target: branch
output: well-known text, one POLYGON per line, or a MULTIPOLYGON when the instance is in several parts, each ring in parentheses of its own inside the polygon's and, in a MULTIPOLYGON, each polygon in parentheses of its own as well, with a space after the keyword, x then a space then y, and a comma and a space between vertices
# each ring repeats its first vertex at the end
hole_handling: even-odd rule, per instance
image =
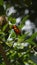
POLYGON ((7 57, 6 54, 5 50, 3 48, 2 44, 0 42, 0 52, 3 58, 6 65, 10 65, 10 62, 7 57))

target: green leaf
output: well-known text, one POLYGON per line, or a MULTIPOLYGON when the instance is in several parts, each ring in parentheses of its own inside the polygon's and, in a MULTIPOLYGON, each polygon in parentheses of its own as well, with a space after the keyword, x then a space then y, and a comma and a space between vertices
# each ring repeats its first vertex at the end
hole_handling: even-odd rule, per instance
POLYGON ((6 46, 7 44, 10 48, 12 45, 12 41, 8 41, 10 42, 6 42, 6 46))
POLYGON ((5 31, 8 25, 7 23, 5 26, 4 24, 2 31, 5 31))
POLYGON ((3 5, 3 0, 0 0, 0 5, 3 5))
POLYGON ((17 26, 19 27, 18 28, 20 29, 25 25, 21 24, 17 26))
POLYGON ((11 17, 9 17, 8 20, 13 24, 17 23, 16 22, 16 19, 11 17))
POLYGON ((35 45, 35 42, 31 41, 37 36, 37 32, 33 34, 32 35, 29 39, 25 40, 25 42, 27 42, 33 45, 35 45))
POLYGON ((6 34, 4 32, 0 30, 0 34, 6 34))
POLYGON ((33 34, 32 35, 28 40, 28 41, 32 41, 37 35, 37 32, 33 34))
POLYGON ((9 36, 11 38, 16 38, 16 34, 15 34, 14 30, 11 29, 9 32, 10 33, 9 36))
POLYGON ((27 42, 31 44, 31 45, 35 45, 35 42, 28 40, 24 41, 27 42))
POLYGON ((27 19, 28 19, 29 15, 25 16, 22 20, 22 24, 24 24, 27 19))
POLYGON ((23 36, 18 36, 18 42, 24 42, 26 37, 28 34, 29 33, 22 35, 23 36))

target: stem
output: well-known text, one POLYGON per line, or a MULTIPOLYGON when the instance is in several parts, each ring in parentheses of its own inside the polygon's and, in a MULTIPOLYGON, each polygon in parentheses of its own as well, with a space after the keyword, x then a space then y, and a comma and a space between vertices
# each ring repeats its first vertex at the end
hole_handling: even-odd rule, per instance
POLYGON ((0 52, 3 58, 6 65, 10 65, 10 63, 6 55, 6 53, 4 49, 3 48, 2 44, 0 42, 0 52))

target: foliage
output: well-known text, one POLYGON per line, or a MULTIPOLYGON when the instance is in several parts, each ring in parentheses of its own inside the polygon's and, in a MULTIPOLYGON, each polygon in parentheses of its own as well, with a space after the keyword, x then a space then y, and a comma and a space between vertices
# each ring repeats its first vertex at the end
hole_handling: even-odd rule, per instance
MULTIPOLYGON (((7 58, 10 62, 10 65, 37 65, 37 60, 36 62, 37 58, 37 54, 35 55, 36 50, 35 52, 34 49, 34 48, 32 47, 37 46, 37 43, 33 40, 36 38, 37 34, 37 32, 32 34, 30 38, 29 36, 28 40, 27 37, 29 33, 23 34, 22 32, 20 37, 20 35, 16 35, 16 34, 12 28, 13 25, 16 25, 16 18, 12 17, 12 13, 11 16, 7 16, 6 14, 6 10, 5 12, 1 14, 0 12, 1 16, 4 15, 6 15, 8 19, 8 24, 4 25, 1 30, 1 25, 0 28, 0 43, 3 47, 6 53, 7 58), (7 29, 8 29, 7 25, 8 26, 9 24, 9 28, 8 32, 5 31, 7 27, 7 29), (10 25, 9 23, 10 21, 10 25), (8 37, 7 38, 7 36, 8 36, 8 37)), ((18 25, 18 28, 21 30, 24 25, 25 21, 28 19, 29 15, 27 15, 21 20, 21 24, 18 25)), ((0 65, 6 65, 8 64, 5 64, 4 57, 3 59, 2 54, 0 54, 0 65)), ((31 2, 31 0, 28 2, 28 0, 25 0, 24 1, 28 7, 32 4, 30 4, 31 2), (27 2, 26 3, 26 1, 27 1, 27 2)), ((2 0, 0 2, 0 10, 1 8, 1 4, 3 8, 3 5, 4 1, 2 0)), ((11 2, 7 0, 6 5, 6 7, 8 3, 9 4, 11 4, 12 0, 11 1, 11 2)), ((18 3, 20 6, 19 2, 22 4, 19 0, 18 1, 19 1, 18 3)), ((16 1, 17 2, 17 0, 13 0, 16 1)), ((9 5, 9 6, 10 6, 11 5, 9 5)), ((22 0, 22 1, 23 1, 23 0, 22 0)))

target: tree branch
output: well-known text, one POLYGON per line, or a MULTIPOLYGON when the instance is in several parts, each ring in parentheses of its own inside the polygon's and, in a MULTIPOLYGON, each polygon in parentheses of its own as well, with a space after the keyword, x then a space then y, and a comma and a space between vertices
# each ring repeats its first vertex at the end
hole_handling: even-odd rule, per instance
POLYGON ((2 44, 0 42, 0 52, 3 58, 6 65, 10 65, 10 63, 6 55, 6 53, 4 49, 3 48, 2 44))

